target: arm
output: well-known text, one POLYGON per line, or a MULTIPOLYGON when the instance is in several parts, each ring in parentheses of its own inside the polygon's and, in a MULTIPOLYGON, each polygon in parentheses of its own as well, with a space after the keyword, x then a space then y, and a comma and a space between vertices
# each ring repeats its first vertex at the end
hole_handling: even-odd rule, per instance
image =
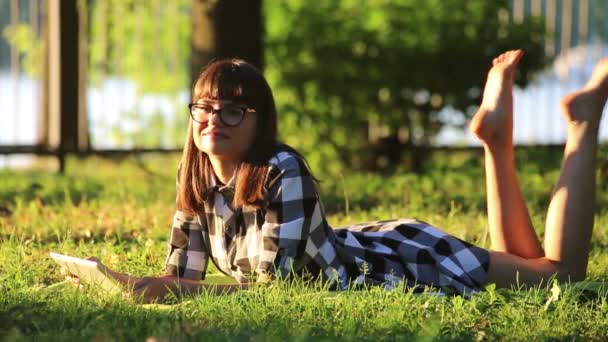
MULTIPOLYGON (((117 279, 122 278, 122 282, 128 284, 134 296, 143 296, 144 301, 149 302, 163 299, 170 294, 178 296, 197 294, 204 290, 211 290, 218 294, 232 292, 236 290, 238 286, 201 284, 200 280, 204 279, 209 258, 209 254, 205 245, 203 237, 206 233, 205 220, 201 221, 199 216, 185 214, 180 207, 179 200, 176 200, 177 209, 174 215, 170 237, 168 244, 168 251, 165 263, 165 276, 136 278, 116 274, 117 279)), ((176 191, 179 197, 180 183, 179 178, 180 172, 178 169, 176 180, 176 191)))
POLYGON ((169 295, 173 294, 178 298, 182 298, 183 296, 196 295, 202 292, 210 291, 216 295, 229 294, 241 290, 247 289, 249 284, 224 284, 220 285, 208 284, 204 284, 197 280, 182 278, 172 275, 165 275, 157 277, 146 277, 137 279, 132 282, 133 286, 132 295, 136 297, 142 297, 143 301, 148 303, 162 300, 169 295))
MULTIPOLYGON (((197 280, 180 277, 173 275, 165 275, 153 277, 144 277, 140 278, 114 271, 105 266, 97 258, 91 257, 88 260, 96 261, 101 269, 111 276, 127 288, 125 295, 136 298, 141 298, 144 303, 151 303, 161 301, 169 295, 173 295, 180 299, 184 296, 195 295, 205 291, 211 291, 217 295, 233 293, 238 290, 248 289, 249 284, 204 284, 197 280)), ((66 269, 62 268, 61 273, 67 281, 77 287, 81 286, 77 276, 68 273, 66 269)))

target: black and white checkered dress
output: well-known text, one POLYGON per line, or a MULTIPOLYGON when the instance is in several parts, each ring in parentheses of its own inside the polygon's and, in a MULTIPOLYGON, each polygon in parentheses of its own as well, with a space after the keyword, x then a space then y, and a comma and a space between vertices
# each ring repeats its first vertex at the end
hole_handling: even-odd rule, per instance
POLYGON ((208 261, 212 260, 219 270, 241 282, 277 275, 299 274, 305 272, 317 274, 333 282, 336 288, 345 289, 351 285, 378 284, 390 289, 405 280, 407 285, 422 284, 468 293, 478 291, 483 284, 489 262, 488 251, 465 242, 421 221, 406 219, 380 221, 333 229, 327 223, 312 177, 302 159, 290 152, 283 151, 276 154, 269 162, 270 167, 266 182, 267 204, 262 208, 232 208, 235 176, 226 186, 218 186, 211 176, 212 199, 205 204, 205 212, 195 216, 189 216, 177 209, 174 217, 166 265, 166 273, 194 279, 204 279, 208 261))

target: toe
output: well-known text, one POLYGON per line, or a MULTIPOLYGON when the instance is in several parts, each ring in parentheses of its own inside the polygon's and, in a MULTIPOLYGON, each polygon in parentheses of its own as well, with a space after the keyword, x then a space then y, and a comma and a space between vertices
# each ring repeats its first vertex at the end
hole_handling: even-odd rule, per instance
POLYGON ((512 56, 512 62, 515 63, 519 62, 519 61, 523 56, 524 55, 524 51, 522 50, 514 50, 512 56))
POLYGON ((517 64, 523 55, 523 51, 521 50, 512 50, 505 53, 498 58, 500 58, 500 62, 503 62, 509 66, 513 66, 513 65, 517 64))

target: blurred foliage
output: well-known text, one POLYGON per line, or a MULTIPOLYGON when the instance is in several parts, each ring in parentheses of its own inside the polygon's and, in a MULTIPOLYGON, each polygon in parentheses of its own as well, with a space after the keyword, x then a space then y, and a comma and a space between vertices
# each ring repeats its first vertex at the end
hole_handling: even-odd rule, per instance
MULTIPOLYGON (((522 24, 514 24, 509 19, 507 1, 465 0, 442 1, 438 0, 419 1, 415 0, 323 1, 288 0, 277 2, 266 2, 267 28, 267 74, 274 88, 279 107, 282 138, 288 143, 302 150, 315 168, 333 173, 352 168, 377 169, 379 155, 387 155, 384 164, 399 165, 404 147, 428 146, 444 124, 439 113, 448 106, 467 118, 479 102, 485 76, 494 57, 507 49, 522 48, 527 52, 517 75, 517 84, 526 85, 532 71, 540 69, 544 63, 543 50, 543 24, 539 18, 527 18, 522 24), (380 134, 376 142, 370 140, 370 131, 380 127, 380 134)), ((410 157, 425 159, 425 154, 410 157)), ((418 161, 414 160, 412 165, 417 169, 418 161)))
POLYGON ((20 55, 23 55, 23 69, 28 76, 34 78, 39 76, 42 71, 42 60, 44 49, 44 45, 42 39, 36 35, 31 26, 22 23, 15 26, 8 26, 3 30, 2 34, 8 43, 15 48, 20 55))
MULTIPOLYGON (((168 120, 158 110, 150 115, 143 115, 138 105, 144 96, 153 94, 167 96, 173 108, 185 108, 185 104, 180 102, 181 96, 189 87, 189 68, 191 21, 190 0, 163 1, 125 0, 98 0, 90 1, 89 64, 89 77, 93 84, 98 84, 106 78, 114 77, 134 82, 136 86, 135 104, 133 108, 123 113, 120 122, 114 124, 111 128, 114 143, 127 148, 138 147, 181 146, 188 118, 187 111, 177 109, 178 117, 174 120, 168 120)), ((81 9, 86 11, 85 2, 80 2, 81 9)))
MULTIPOLYGON (((402 164, 405 150, 410 169, 419 169, 427 154, 424 148, 432 144, 436 135, 446 123, 440 111, 449 107, 461 120, 449 119, 463 124, 479 102, 485 76, 493 57, 510 48, 526 49, 516 82, 525 86, 532 72, 543 66, 543 22, 538 18, 529 18, 517 25, 509 20, 508 1, 462 0, 443 1, 389 0, 328 0, 316 2, 302 0, 264 1, 266 29, 266 74, 273 87, 279 109, 281 138, 287 143, 301 150, 316 170, 335 175, 350 169, 376 170, 385 165, 389 171, 402 164)), ((109 78, 125 79, 136 84, 135 106, 123 115, 119 127, 111 126, 115 142, 125 147, 180 146, 186 126, 186 114, 168 123, 161 114, 141 115, 138 104, 144 95, 168 95, 174 107, 184 105, 178 95, 188 88, 191 23, 191 1, 131 0, 78 0, 79 10, 88 12, 89 22, 88 76, 94 86, 109 78)), ((25 64, 30 73, 38 72, 42 44, 26 25, 4 30, 4 36, 25 55, 25 64)))
MULTIPOLYGON (((176 110, 180 115, 174 120, 168 120, 158 110, 150 115, 141 114, 139 105, 144 95, 158 95, 168 97, 171 105, 175 108, 186 108, 181 99, 189 87, 189 45, 191 30, 191 0, 164 1, 156 0, 78 0, 77 4, 79 12, 88 14, 88 52, 89 64, 87 76, 93 86, 98 86, 105 80, 111 78, 134 82, 136 90, 133 108, 122 114, 121 120, 116 123, 108 123, 108 129, 112 131, 113 142, 122 148, 138 147, 181 146, 185 132, 188 117, 186 110, 176 110)), ((5 40, 23 56, 23 68, 26 74, 31 77, 39 76, 42 71, 44 52, 44 40, 36 34, 28 23, 23 22, 15 26, 7 26, 2 33, 5 40)))
POLYGON ((189 80, 188 67, 189 50, 188 45, 191 30, 190 17, 190 0, 178 0, 166 2, 157 0, 148 1, 136 0, 94 0, 90 9, 89 78, 97 83, 105 77, 112 76, 126 78, 135 82, 142 93, 176 93, 188 87, 189 80))

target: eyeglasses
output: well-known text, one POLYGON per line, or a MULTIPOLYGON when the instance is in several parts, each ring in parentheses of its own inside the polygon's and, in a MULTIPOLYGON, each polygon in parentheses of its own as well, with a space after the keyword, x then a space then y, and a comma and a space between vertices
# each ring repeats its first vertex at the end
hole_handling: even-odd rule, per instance
POLYGON ((188 105, 192 119, 197 122, 204 123, 210 120, 212 114, 219 115, 220 121, 226 126, 233 127, 239 125, 247 112, 254 112, 256 111, 247 107, 234 104, 228 104, 218 109, 213 108, 213 106, 209 104, 199 103, 192 103, 188 105))

